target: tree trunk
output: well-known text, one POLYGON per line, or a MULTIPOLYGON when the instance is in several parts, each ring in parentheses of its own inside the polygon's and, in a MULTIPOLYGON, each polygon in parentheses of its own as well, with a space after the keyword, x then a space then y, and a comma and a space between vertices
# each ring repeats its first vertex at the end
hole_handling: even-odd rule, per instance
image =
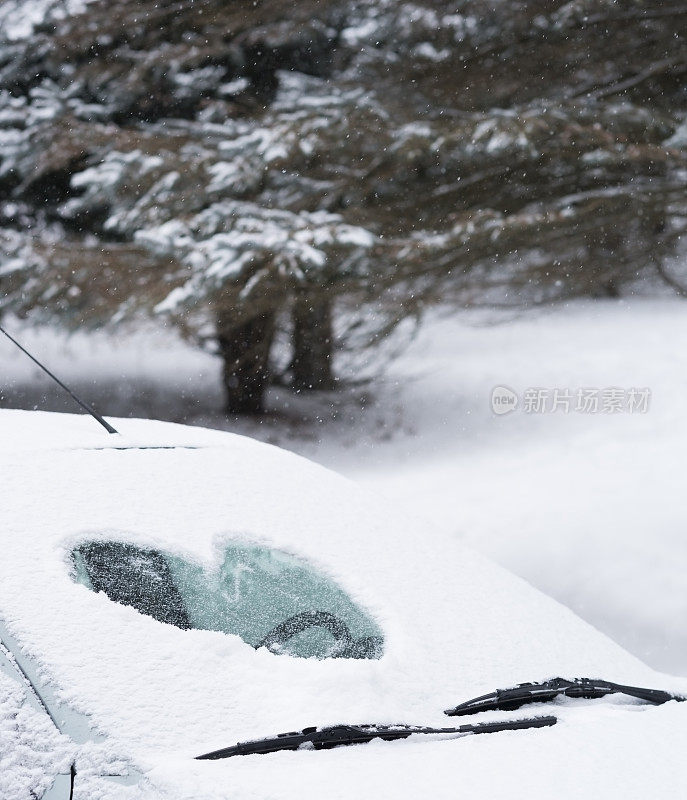
POLYGON ((261 314, 249 320, 237 323, 231 312, 220 311, 218 315, 218 333, 217 337, 220 353, 224 361, 223 375, 226 403, 225 409, 228 414, 259 414, 264 412, 264 397, 269 379, 269 357, 275 329, 275 312, 269 312, 261 314))
POLYGON ((334 384, 332 369, 332 358, 333 342, 331 302, 327 299, 304 296, 294 300, 293 313, 293 356, 291 364, 292 384, 296 390, 317 390, 330 389, 334 384))

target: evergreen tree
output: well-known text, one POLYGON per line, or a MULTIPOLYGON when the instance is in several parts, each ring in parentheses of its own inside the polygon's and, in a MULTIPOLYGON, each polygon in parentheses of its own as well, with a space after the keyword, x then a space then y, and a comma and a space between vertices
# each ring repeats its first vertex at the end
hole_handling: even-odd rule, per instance
POLYGON ((342 343, 344 320, 374 341, 432 302, 533 304, 581 295, 619 294, 652 271, 679 287, 669 272, 687 221, 684 176, 687 164, 685 10, 637 0, 620 4, 606 0, 490 4, 481 0, 399 2, 220 2, 216 0, 94 0, 84 5, 45 2, 45 20, 32 31, 12 29, 12 1, 0 3, 0 201, 0 308, 80 325, 113 323, 143 313, 165 315, 190 335, 206 341, 208 329, 222 358, 229 412, 259 411, 275 368, 270 359, 276 335, 284 328, 293 345, 285 376, 299 389, 331 387, 333 353, 342 343))

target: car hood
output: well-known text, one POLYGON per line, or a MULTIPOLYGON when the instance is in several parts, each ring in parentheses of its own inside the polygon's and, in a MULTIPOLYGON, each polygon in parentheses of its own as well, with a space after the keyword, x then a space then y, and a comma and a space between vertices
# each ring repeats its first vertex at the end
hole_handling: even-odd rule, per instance
POLYGON ((678 730, 676 704, 648 709, 611 702, 567 709, 563 723, 552 729, 497 734, 449 742, 427 741, 379 742, 327 752, 290 752, 209 762, 194 762, 195 755, 243 740, 305 727, 343 722, 447 724, 440 711, 478 694, 528 680, 584 675, 685 692, 686 681, 657 674, 560 605, 421 520, 409 519, 345 479, 288 452, 235 435, 140 421, 116 420, 121 436, 83 434, 83 417, 1 412, 0 432, 24 430, 4 454, 3 503, 3 557, 0 561, 0 617, 65 702, 86 715, 114 749, 173 797, 268 797, 313 796, 336 797, 377 790, 391 796, 455 796, 456 784, 498 796, 494 765, 502 758, 523 786, 546 784, 560 796, 561 756, 568 747, 590 768, 603 766, 591 743, 602 749, 605 770, 634 776, 641 742, 667 740, 658 755, 665 760, 674 748, 668 731, 678 730), (381 660, 297 659, 253 649, 238 637, 212 631, 182 630, 158 622, 73 582, 69 553, 76 544, 94 538, 109 538, 164 550, 213 569, 227 541, 261 543, 300 557, 330 577, 377 620, 386 638, 381 660), (55 427, 65 423, 75 434, 41 444, 31 419, 44 431, 47 416, 55 427))

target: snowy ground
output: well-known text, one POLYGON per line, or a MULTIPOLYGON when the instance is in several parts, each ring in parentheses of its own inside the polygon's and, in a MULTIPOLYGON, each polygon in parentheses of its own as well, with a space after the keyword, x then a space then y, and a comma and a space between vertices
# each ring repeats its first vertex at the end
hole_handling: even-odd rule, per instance
MULTIPOLYGON (((211 356, 196 352, 164 330, 121 336, 116 340, 98 333, 63 339, 48 331, 29 331, 5 321, 60 375, 70 380, 99 409, 115 415, 152 416, 236 430, 298 451, 392 497, 398 504, 419 511, 567 605, 656 668, 687 675, 687 540, 681 490, 687 438, 687 306, 678 299, 587 302, 518 317, 462 314, 433 319, 383 379, 365 388, 348 388, 338 394, 304 398, 277 389, 270 398, 276 412, 259 421, 223 420, 217 364, 211 356), (529 388, 571 390, 570 410, 542 413, 524 411, 522 393, 529 388), (623 389, 622 401, 627 404, 629 389, 650 389, 648 411, 608 413, 601 410, 604 389, 623 389), (502 417, 492 413, 490 391, 501 384, 520 394, 520 408, 502 417), (577 389, 599 389, 599 412, 575 412, 577 389)), ((1 406, 72 410, 21 354, 0 342, 1 406)))

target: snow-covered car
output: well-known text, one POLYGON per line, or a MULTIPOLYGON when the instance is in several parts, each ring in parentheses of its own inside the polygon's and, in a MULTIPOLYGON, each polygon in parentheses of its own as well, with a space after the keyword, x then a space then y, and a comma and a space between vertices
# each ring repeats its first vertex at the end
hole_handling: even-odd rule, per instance
POLYGON ((653 671, 557 603, 419 519, 411 519, 337 475, 286 451, 231 434, 143 420, 115 420, 118 434, 107 435, 89 417, 3 410, 0 414, 2 530, 0 564, 0 796, 5 800, 31 797, 205 799, 218 798, 449 798, 475 796, 490 798, 680 798, 687 794, 687 706, 669 699, 687 692, 687 681, 653 671), (347 747, 312 747, 242 755, 258 748, 230 749, 234 744, 287 732, 319 727, 363 724, 383 727, 361 729, 372 741, 347 747), (560 677, 600 679, 656 690, 648 699, 562 682, 524 690, 531 705, 496 694, 463 709, 470 717, 454 719, 443 712, 491 691, 560 677), (377 736, 402 723, 437 728, 552 716, 557 725, 474 736, 416 734, 389 742, 377 736), (227 747, 226 758, 196 758, 227 747))

